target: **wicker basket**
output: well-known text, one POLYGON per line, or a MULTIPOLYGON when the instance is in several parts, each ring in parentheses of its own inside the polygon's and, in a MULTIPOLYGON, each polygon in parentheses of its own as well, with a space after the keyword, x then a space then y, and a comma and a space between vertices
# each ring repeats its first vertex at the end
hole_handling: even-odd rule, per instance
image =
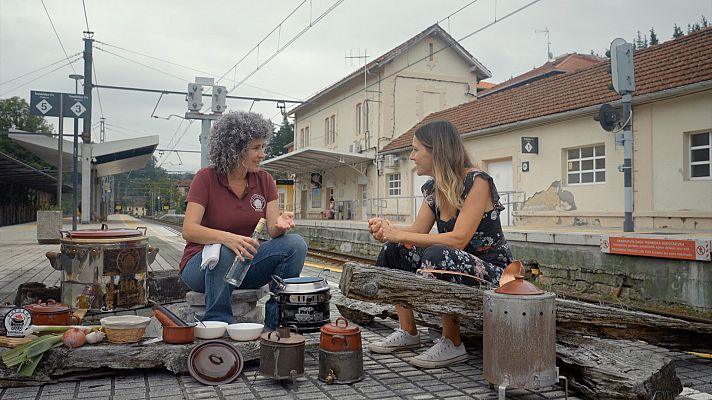
POLYGON ((138 342, 143 336, 146 328, 141 328, 115 329, 105 327, 104 330, 107 336, 107 340, 111 343, 119 344, 134 343, 138 342))
POLYGON ((108 342, 121 344, 138 342, 143 336, 146 328, 150 321, 150 318, 137 316, 111 316, 100 319, 100 322, 107 336, 108 342))

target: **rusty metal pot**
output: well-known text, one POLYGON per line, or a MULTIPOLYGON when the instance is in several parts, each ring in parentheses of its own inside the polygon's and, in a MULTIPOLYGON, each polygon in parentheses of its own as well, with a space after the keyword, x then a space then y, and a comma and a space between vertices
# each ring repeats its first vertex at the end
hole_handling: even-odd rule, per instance
POLYGON ((73 310, 67 304, 59 303, 51 299, 44 303, 40 301, 37 303, 25 306, 31 312, 33 324, 36 325, 60 325, 64 326, 69 325, 76 325, 81 322, 81 318, 77 315, 73 315, 73 310))
POLYGON ((505 390, 509 388, 532 389, 540 389, 557 383, 559 379, 558 369, 556 365, 556 326, 555 294, 543 291, 523 279, 523 275, 516 275, 514 280, 495 290, 483 291, 483 377, 492 384, 499 386, 499 398, 504 399, 505 390))
POLYGON ((195 324, 190 324, 187 326, 162 326, 162 335, 164 343, 173 344, 182 344, 193 343, 195 338, 194 333, 194 328, 195 324))
POLYGON ((53 268, 62 271, 61 292, 61 300, 74 308, 107 311, 145 306, 147 302, 147 292, 146 277, 149 264, 155 259, 158 249, 149 246, 145 227, 134 229, 109 229, 104 223, 99 230, 62 231, 60 252, 47 252, 47 256, 53 268))
POLYGON ((335 383, 340 384, 348 384, 362 380, 364 376, 362 343, 360 327, 354 324, 350 324, 345 318, 339 317, 335 322, 322 326, 321 330, 319 356, 319 370, 318 379, 329 384, 335 383))
POLYGON ((305 339, 302 335, 290 333, 290 327, 282 326, 277 331, 265 332, 260 337, 260 362, 259 373, 265 376, 280 380, 287 379, 291 379, 293 384, 296 384, 296 379, 304 375, 304 361, 305 339))

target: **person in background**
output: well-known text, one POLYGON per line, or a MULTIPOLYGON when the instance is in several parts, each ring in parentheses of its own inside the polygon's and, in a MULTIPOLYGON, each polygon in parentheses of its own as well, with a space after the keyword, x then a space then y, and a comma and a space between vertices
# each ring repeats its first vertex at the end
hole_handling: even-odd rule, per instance
MULTIPOLYGON (((224 277, 236 256, 243 261, 246 254, 255 257, 239 289, 255 289, 271 282, 271 275, 286 278, 298 277, 303 267, 307 246, 303 238, 295 234, 286 234, 294 225, 294 213, 286 211, 279 214, 276 184, 271 175, 259 167, 265 156, 265 148, 272 135, 272 124, 259 114, 239 111, 225 114, 217 121, 211 131, 209 146, 209 155, 212 165, 199 170, 192 181, 186 200, 187 204, 183 226, 183 238, 187 241, 180 264, 181 277, 191 290, 205 294, 205 320, 234 322, 231 305, 231 295, 234 287, 224 281, 224 277), (218 262, 213 268, 201 268, 203 246, 215 243, 221 244, 218 262), (260 218, 266 218, 268 232, 271 239, 261 244, 250 237, 260 218)), ((278 326, 278 304, 271 298, 265 305, 265 329, 275 330, 278 326)))
MULTIPOLYGON (((377 266, 413 273, 420 269, 441 271, 432 274, 438 278, 462 284, 477 285, 482 281, 497 285, 504 268, 513 260, 502 230, 498 214, 505 208, 499 203, 499 196, 492 178, 474 166, 455 127, 447 121, 434 121, 421 127, 415 132, 410 158, 415 164, 417 174, 432 176, 422 187, 424 201, 413 224, 406 227, 396 227, 387 219, 373 218, 368 221, 369 231, 375 239, 385 243, 376 262, 377 266), (435 223, 439 233, 429 233, 435 223)), ((419 355, 408 360, 413 365, 424 368, 439 368, 466 361, 467 353, 460 337, 459 321, 456 316, 442 315, 442 337, 435 340, 434 346, 419 355)), ((384 339, 371 343, 368 349, 375 353, 387 353, 421 347, 412 309, 396 305, 400 327, 384 339)))

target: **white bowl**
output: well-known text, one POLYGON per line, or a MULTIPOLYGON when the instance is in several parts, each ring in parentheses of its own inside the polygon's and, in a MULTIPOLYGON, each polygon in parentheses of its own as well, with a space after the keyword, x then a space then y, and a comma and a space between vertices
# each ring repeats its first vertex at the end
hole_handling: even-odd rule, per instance
POLYGON ((224 334, 228 325, 228 323, 220 321, 204 321, 202 322, 197 322, 194 328, 195 337, 202 339, 214 339, 222 337, 224 334))
POLYGON ((264 325, 256 323, 238 323, 234 324, 227 325, 227 331, 229 335, 233 340, 240 341, 250 341, 258 339, 263 331, 264 325))

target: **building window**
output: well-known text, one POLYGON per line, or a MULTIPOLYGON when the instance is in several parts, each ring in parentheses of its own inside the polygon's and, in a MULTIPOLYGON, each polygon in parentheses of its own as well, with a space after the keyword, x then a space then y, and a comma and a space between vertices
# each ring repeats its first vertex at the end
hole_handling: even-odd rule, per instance
POLYGON ((319 188, 313 188, 312 190, 311 203, 311 207, 314 208, 321 208, 321 189, 319 188))
POLYGON ((361 135, 362 131, 362 106, 359 102, 356 106, 356 133, 361 135))
POLYGON ((285 210, 286 202, 286 189, 284 188, 278 188, 278 202, 280 212, 285 210))
POLYGON ((329 143, 330 131, 330 121, 329 117, 326 117, 324 123, 324 131, 325 145, 328 145, 329 143))
POLYGON ((429 43, 429 61, 433 61, 433 43, 429 43))
POLYGON ((711 178, 712 143, 712 132, 702 132, 704 133, 689 134, 689 147, 690 151, 689 155, 690 165, 690 179, 711 178))
POLYGON ((306 127, 304 128, 305 132, 305 146, 309 146, 310 144, 310 128, 308 127, 306 127))
POLYGON ((300 139, 299 141, 301 145, 301 147, 306 147, 305 143, 304 132, 304 128, 300 129, 300 139))
POLYGON ((401 196, 401 173, 395 173, 387 175, 388 189, 388 196, 401 196))
POLYGON ((333 114, 330 118, 330 144, 334 144, 335 143, 336 133, 336 118, 333 114))
POLYGON ((600 183, 605 182, 605 145, 600 145, 590 146, 571 149, 567 149, 567 183, 570 185, 600 183))

